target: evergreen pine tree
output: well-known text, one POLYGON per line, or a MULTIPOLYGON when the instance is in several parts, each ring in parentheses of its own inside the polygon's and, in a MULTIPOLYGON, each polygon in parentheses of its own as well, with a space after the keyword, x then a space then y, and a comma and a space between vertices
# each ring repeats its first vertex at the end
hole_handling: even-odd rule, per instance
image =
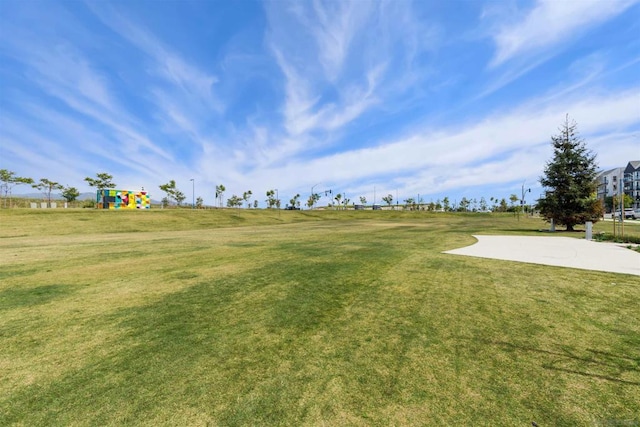
POLYGON ((548 162, 544 170, 544 176, 540 178, 540 182, 546 190, 545 196, 538 201, 538 207, 542 216, 549 222, 552 218, 558 224, 566 226, 567 231, 573 231, 574 225, 583 224, 587 221, 597 222, 602 215, 603 211, 602 203, 596 198, 596 186, 597 166, 595 154, 588 150, 583 140, 579 137, 575 121, 570 122, 567 114, 565 122, 559 129, 559 134, 551 137, 554 152, 553 159, 548 162))

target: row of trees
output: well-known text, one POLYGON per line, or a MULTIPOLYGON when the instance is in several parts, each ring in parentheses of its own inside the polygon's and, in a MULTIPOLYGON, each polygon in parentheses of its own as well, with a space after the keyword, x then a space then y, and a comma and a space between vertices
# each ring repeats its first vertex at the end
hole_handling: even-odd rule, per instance
MULTIPOLYGON (((566 226, 567 230, 572 230, 575 225, 591 221, 595 222, 602 217, 604 210, 603 202, 596 198, 597 184, 596 180, 597 172, 596 156, 588 150, 583 140, 578 136, 576 121, 569 121, 568 114, 557 135, 552 135, 553 157, 546 165, 540 182, 547 191, 538 201, 537 206, 542 216, 548 221, 554 220, 558 224, 566 226)), ((4 207, 11 202, 12 189, 19 185, 30 185, 43 193, 50 206, 52 192, 62 190, 62 196, 69 202, 73 201, 80 195, 76 187, 66 186, 47 178, 41 178, 37 183, 31 178, 18 176, 12 170, 0 169, 0 193, 4 200, 4 207)), ((499 211, 517 210, 518 197, 514 193, 509 197, 510 207, 505 199, 490 198, 491 205, 483 198, 479 200, 462 198, 460 202, 451 204, 448 197, 425 205, 421 201, 410 197, 405 200, 405 208, 452 211, 484 211, 488 210, 499 211)), ((178 206, 182 204, 186 197, 177 187, 175 181, 171 181, 158 187, 166 194, 162 201, 166 205, 173 201, 178 206)), ((86 177, 85 181, 92 187, 101 190, 115 187, 112 176, 106 173, 98 173, 95 178, 86 177)), ((232 195, 227 201, 227 207, 251 207, 252 191, 245 191, 242 196, 232 195)), ((340 193, 333 195, 329 189, 324 195, 331 195, 331 205, 337 208, 346 208, 350 202, 346 195, 340 193)), ((266 192, 266 203, 268 208, 280 208, 280 200, 275 189, 266 192)), ((217 185, 215 189, 216 202, 221 208, 225 189, 225 185, 217 185)), ((321 198, 320 192, 310 195, 306 205, 312 209, 321 198)), ((291 207, 299 208, 301 195, 297 194, 289 202, 291 207)), ((381 199, 390 207, 393 202, 393 196, 389 194, 381 199)), ((366 198, 361 195, 360 202, 365 206, 366 198)), ((198 196, 198 207, 202 207, 202 198, 198 196)), ((259 207, 256 199, 253 203, 254 208, 259 207)))
MULTIPOLYGON (((508 212, 520 208, 514 204, 519 200, 516 195, 512 194, 509 199, 512 206, 508 205, 506 199, 490 198, 489 204, 483 196, 480 200, 463 197, 459 203, 452 201, 447 197, 426 203, 421 199, 408 198, 404 200, 403 208, 413 210, 444 211, 449 212, 484 211, 491 210, 495 212, 508 212)), ((17 176, 14 172, 3 169, 0 173, 1 188, 5 206, 11 194, 12 188, 18 185, 27 184, 43 192, 46 200, 50 203, 52 192, 62 190, 62 197, 69 202, 74 201, 80 195, 76 187, 64 186, 56 182, 43 177, 37 184, 30 178, 17 176)), ((175 180, 171 180, 167 183, 159 186, 160 190, 166 194, 161 201, 164 207, 173 204, 181 206, 186 198, 184 192, 178 189, 175 180)), ((253 194, 251 190, 244 192, 242 196, 233 195, 226 200, 226 206, 232 208, 251 207, 258 208, 259 200, 250 201, 253 194)), ((117 187, 113 180, 113 176, 107 173, 99 173, 94 177, 87 177, 83 179, 91 186, 98 190, 111 189, 117 187)), ((325 194, 331 197, 328 206, 344 210, 352 202, 345 194, 339 193, 334 196, 329 189, 325 194)), ((266 208, 281 208, 281 202, 276 196, 278 191, 273 189, 266 192, 266 208)), ((216 205, 222 207, 226 188, 223 184, 215 186, 216 205)), ((308 198, 306 206, 310 208, 316 206, 321 197, 321 193, 315 193, 308 198)), ((300 194, 296 194, 289 202, 288 206, 300 208, 300 194)), ((390 208, 393 204, 394 198, 391 193, 381 198, 390 208)), ((203 207, 203 197, 198 197, 195 204, 199 208, 203 207)), ((366 197, 360 196, 359 200, 362 205, 367 205, 366 197)))
POLYGON ((254 199, 253 206, 250 200, 252 196, 252 191, 248 190, 243 193, 242 197, 236 195, 232 195, 227 201, 227 207, 234 208, 241 208, 245 204, 247 208, 253 207, 256 208, 258 207, 258 201, 254 199))
MULTIPOLYGON (((448 197, 427 203, 421 198, 408 198, 401 204, 396 199, 396 206, 404 209, 411 210, 443 211, 448 212, 485 212, 490 210, 496 212, 514 212, 521 208, 515 204, 520 200, 514 193, 509 198, 511 205, 508 204, 505 198, 500 199, 492 197, 490 199, 491 203, 488 203, 483 196, 480 200, 472 199, 462 198, 459 203, 455 199, 452 203, 448 197)), ((343 194, 338 194, 334 199, 336 203, 332 206, 337 207, 347 206, 352 201, 343 194)), ((392 194, 388 194, 380 199, 389 207, 393 207, 394 198, 392 194)), ((365 196, 359 196, 360 205, 367 205, 367 200, 365 196)), ((311 207, 311 202, 307 205, 311 207)))
MULTIPOLYGON (((418 199, 410 198, 405 199, 403 205, 404 209, 413 210, 442 211, 447 212, 486 212, 490 211, 497 212, 514 212, 522 208, 516 204, 519 200, 517 196, 512 194, 509 199, 511 203, 509 206, 505 198, 500 199, 491 197, 489 202, 482 196, 479 201, 477 198, 471 199, 464 197, 458 202, 457 200, 451 201, 449 197, 445 197, 441 200, 439 199, 425 203, 422 198, 418 199)), ((391 193, 382 199, 391 207, 393 200, 391 193)))
MULTIPOLYGON (((464 196, 458 204, 456 200, 452 202, 446 196, 442 201, 439 199, 435 202, 425 203, 423 199, 406 198, 401 206, 405 209, 414 210, 445 211, 450 212, 486 211, 490 210, 496 212, 509 212, 517 210, 521 208, 515 204, 520 200, 514 193, 509 198, 511 205, 508 204, 505 198, 500 199, 492 197, 490 199, 491 203, 488 203, 483 196, 479 201, 476 199, 468 199, 464 196)), ((338 193, 334 197, 330 190, 326 190, 325 195, 331 196, 328 206, 333 207, 338 209, 345 208, 351 203, 351 199, 347 198, 345 193, 338 193)), ((313 208, 321 198, 321 193, 314 193, 308 199, 306 205, 309 208, 313 208)), ((392 194, 389 194, 381 198, 389 208, 393 206, 394 198, 392 194)), ((298 194, 296 197, 290 201, 291 206, 299 207, 298 194)), ((359 201, 361 205, 367 205, 367 198, 364 196, 360 196, 359 201)), ((399 201, 396 201, 396 205, 399 205, 399 201)))
MULTIPOLYGON (((603 203, 596 198, 597 181, 596 183, 597 169, 596 156, 588 150, 583 140, 578 136, 576 121, 570 121, 567 115, 563 124, 559 129, 559 133, 551 137, 554 152, 553 157, 546 165, 540 182, 547 191, 538 201, 537 206, 542 216, 548 221, 554 220, 558 224, 566 226, 567 230, 573 230, 574 225, 597 220, 602 217, 604 210, 603 203)), ((511 194, 509 198, 510 206, 505 198, 490 198, 489 204, 483 196, 480 200, 463 198, 459 202, 451 203, 448 197, 427 204, 413 198, 404 199, 406 209, 425 209, 435 211, 485 211, 490 210, 499 212, 518 211, 523 208, 524 201, 519 199, 517 195, 511 194), (516 205, 519 200, 522 206, 516 205)), ((345 194, 339 193, 335 195, 329 190, 324 193, 332 196, 330 204, 337 208, 346 208, 350 201, 345 194)), ((244 193, 242 198, 234 195, 226 201, 228 207, 241 207, 244 201, 249 208, 250 191, 244 193)), ((266 202, 268 208, 280 207, 280 201, 277 195, 277 190, 268 190, 266 202)), ((313 208, 321 198, 320 193, 312 193, 307 200, 307 208, 313 208)), ((225 188, 223 184, 216 187, 216 199, 221 207, 225 188)), ((392 193, 381 198, 388 206, 392 206, 394 199, 392 193)), ((296 194, 290 201, 290 207, 298 208, 300 195, 296 194)), ((366 197, 360 196, 360 203, 366 206, 366 197)), ((257 207, 257 199, 253 206, 257 207)))
MULTIPOLYGON (((588 150, 583 140, 578 136, 576 121, 570 121, 567 115, 557 134, 552 136, 553 157, 546 165, 540 183, 546 190, 545 195, 538 200, 537 205, 543 218, 548 221, 554 220, 557 224, 565 225, 568 230, 572 230, 576 224, 582 224, 588 221, 598 222, 604 212, 603 202, 596 198, 597 182, 597 169, 596 156, 588 150)), ((462 198, 459 204, 455 202, 451 204, 448 197, 425 205, 428 210, 461 211, 485 211, 490 210, 499 212, 518 211, 523 208, 524 201, 519 199, 517 195, 511 194, 509 198, 510 206, 505 198, 499 199, 491 196, 489 205, 484 197, 479 200, 462 198), (521 206, 517 206, 517 201, 521 201, 521 206)), ((344 193, 333 196, 334 207, 346 207, 350 201, 344 193)), ((415 209, 423 208, 423 201, 407 197, 404 208, 415 209)), ((274 198, 274 189, 267 192, 267 207, 280 207, 280 201, 274 198)), ((307 206, 312 209, 321 198, 319 192, 309 195, 307 206)), ((390 207, 393 202, 393 195, 389 194, 381 199, 390 207)), ((294 208, 299 206, 299 194, 289 201, 294 208)), ((360 203, 366 206, 366 197, 360 196, 360 203)), ((221 196, 216 186, 216 197, 221 196)))
MULTIPOLYGON (((499 203, 497 198, 491 198, 492 205, 488 205, 483 196, 478 203, 477 199, 469 200, 463 197, 459 204, 455 202, 451 203, 448 197, 426 204, 421 199, 417 201, 411 197, 404 201, 404 209, 421 209, 452 212, 457 211, 485 211, 489 209, 498 212, 505 212, 513 209, 513 205, 517 200, 517 196, 511 194, 512 205, 510 209, 504 197, 499 203)), ((5 206, 14 186, 22 184, 28 184, 43 192, 49 204, 53 192, 61 190, 63 198, 70 202, 75 200, 79 195, 78 189, 70 186, 65 187, 57 182, 43 178, 36 184, 32 178, 18 177, 14 172, 2 169, 0 173, 1 188, 4 199, 5 206)), ((158 186, 165 194, 161 201, 163 206, 175 205, 181 206, 186 199, 184 192, 178 189, 175 180, 170 180, 168 183, 158 186)), ((252 190, 244 191, 243 196, 233 195, 225 201, 227 207, 238 208, 245 206, 249 208, 258 208, 259 200, 250 201, 253 195, 252 190)), ((113 176, 107 173, 97 173, 95 177, 88 177, 84 179, 90 186, 100 190, 111 189, 117 187, 113 180, 113 176)), ((345 209, 352 201, 343 193, 334 194, 328 189, 324 194, 330 196, 329 207, 345 209)), ((277 190, 273 189, 266 192, 267 199, 265 201, 267 208, 281 208, 281 202, 277 197, 277 190)), ((226 188, 223 184, 215 186, 215 197, 217 206, 222 207, 226 188)), ((321 198, 321 193, 315 193, 309 197, 306 204, 307 208, 313 208, 321 198)), ((300 194, 296 194, 289 202, 288 206, 295 208, 300 208, 300 194)), ((381 199, 390 207, 395 199, 389 194, 381 199)), ((203 207, 203 197, 198 197, 194 205, 199 208, 203 207)), ((359 199, 361 204, 366 205, 366 197, 362 196, 359 199)))
POLYGON ((3 198, 3 204, 6 209, 7 203, 11 204, 11 200, 13 188, 19 185, 28 185, 42 192, 48 205, 51 206, 52 192, 62 190, 62 197, 69 202, 75 201, 80 194, 77 188, 63 185, 58 182, 45 178, 41 178, 37 183, 31 178, 18 176, 15 172, 4 169, 0 169, 0 192, 3 198))

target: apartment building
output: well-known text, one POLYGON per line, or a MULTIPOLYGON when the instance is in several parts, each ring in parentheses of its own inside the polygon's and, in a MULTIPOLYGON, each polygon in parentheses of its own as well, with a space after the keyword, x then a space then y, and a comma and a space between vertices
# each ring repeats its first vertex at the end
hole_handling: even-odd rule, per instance
POLYGON ((640 210, 640 160, 636 161, 630 161, 624 170, 623 179, 623 192, 633 199, 633 206, 634 210, 640 210))
POLYGON ((597 187, 597 198, 603 201, 608 197, 621 194, 623 185, 623 180, 625 168, 621 167, 615 168, 600 172, 597 177, 598 186, 597 187))
POLYGON ((633 210, 640 210, 640 160, 628 162, 627 167, 620 167, 602 171, 597 175, 597 197, 604 201, 605 198, 615 195, 628 194, 633 200, 633 210))

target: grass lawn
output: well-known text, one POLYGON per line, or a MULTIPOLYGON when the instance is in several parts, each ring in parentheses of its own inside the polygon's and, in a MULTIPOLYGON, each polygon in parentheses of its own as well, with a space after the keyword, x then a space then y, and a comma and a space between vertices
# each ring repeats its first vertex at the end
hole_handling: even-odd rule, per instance
POLYGON ((474 243, 471 234, 536 234, 548 226, 538 220, 507 215, 371 211, 327 212, 244 210, 118 212, 114 211, 0 209, 0 425, 283 425, 438 425, 551 426, 638 425, 640 421, 640 281, 634 276, 448 255, 440 252, 474 243))

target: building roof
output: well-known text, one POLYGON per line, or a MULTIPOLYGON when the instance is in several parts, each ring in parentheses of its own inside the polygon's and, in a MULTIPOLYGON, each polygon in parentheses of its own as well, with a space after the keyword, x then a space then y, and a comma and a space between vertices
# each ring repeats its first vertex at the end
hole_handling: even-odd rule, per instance
POLYGON ((616 172, 621 172, 625 169, 622 167, 619 167, 611 169, 602 171, 598 173, 598 178, 607 175, 609 175, 616 172))
POLYGON ((635 160, 637 161, 629 161, 629 162, 625 170, 625 172, 629 172, 633 171, 640 170, 640 160, 635 160))

